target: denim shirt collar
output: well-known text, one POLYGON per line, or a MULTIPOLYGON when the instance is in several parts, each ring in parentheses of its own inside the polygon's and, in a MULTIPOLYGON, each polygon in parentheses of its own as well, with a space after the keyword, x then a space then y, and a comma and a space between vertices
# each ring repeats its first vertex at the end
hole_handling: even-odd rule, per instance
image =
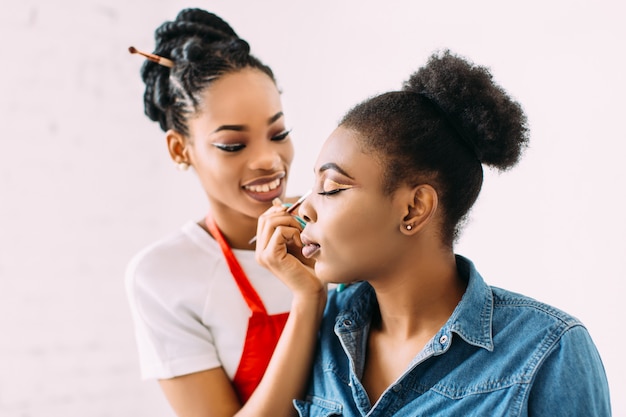
POLYGON ((470 260, 459 255, 456 255, 457 268, 461 277, 468 280, 466 291, 444 327, 457 334, 468 343, 485 349, 489 351, 493 351, 492 323, 493 309, 493 294, 491 288, 487 285, 470 260))
MULTIPOLYGON (((468 343, 493 352, 492 324, 493 306, 493 298, 491 289, 484 281, 469 259, 456 254, 457 268, 462 279, 467 280, 467 288, 461 300, 446 323, 434 337, 430 345, 435 355, 444 353, 450 346, 451 333, 455 333, 468 343)), ((378 308, 374 289, 367 283, 361 283, 360 285, 356 285, 345 310, 338 314, 335 323, 335 333, 338 335, 353 332, 358 328, 368 333, 372 312, 378 308)), ((358 339, 362 333, 358 332, 352 336, 358 339)))

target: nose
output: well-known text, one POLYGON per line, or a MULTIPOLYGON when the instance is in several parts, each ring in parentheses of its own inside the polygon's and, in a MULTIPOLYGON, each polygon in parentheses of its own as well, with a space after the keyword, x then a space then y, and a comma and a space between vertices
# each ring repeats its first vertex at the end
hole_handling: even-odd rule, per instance
POLYGON ((280 153, 270 144, 264 146, 260 146, 255 149, 254 157, 252 157, 250 164, 250 168, 254 170, 268 170, 266 171, 276 170, 280 168, 282 164, 282 159, 280 153))
POLYGON ((315 221, 316 217, 314 209, 311 200, 315 197, 315 192, 303 201, 301 205, 298 209, 298 215, 307 223, 311 223, 315 221))

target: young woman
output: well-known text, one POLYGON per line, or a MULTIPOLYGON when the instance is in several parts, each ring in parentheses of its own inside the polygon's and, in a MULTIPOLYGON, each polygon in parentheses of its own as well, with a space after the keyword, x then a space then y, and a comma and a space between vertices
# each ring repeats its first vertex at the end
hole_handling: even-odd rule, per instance
POLYGON ((383 94, 363 102, 349 111, 324 145, 316 163, 314 192, 298 210, 307 223, 303 232, 292 226, 282 208, 272 208, 259 219, 258 260, 287 282, 316 282, 354 283, 343 291, 330 294, 321 327, 319 345, 307 394, 296 405, 301 416, 610 416, 610 406, 607 381, 600 357, 585 327, 575 318, 555 308, 518 294, 487 285, 471 261, 454 253, 454 243, 464 219, 479 195, 483 179, 482 164, 504 171, 515 165, 528 142, 524 111, 493 80, 488 71, 446 51, 432 56, 427 64, 412 75, 401 91, 383 94), (301 266, 283 245, 290 240, 299 243, 305 256, 315 260, 314 275, 301 266))
MULTIPOLYGON (((148 57, 142 69, 142 77, 145 84, 145 114, 163 129, 172 160, 182 169, 193 168, 208 198, 211 212, 197 222, 188 222, 177 232, 153 244, 134 257, 127 270, 127 289, 135 324, 143 378, 157 378, 166 396, 178 416, 282 415, 292 413, 291 399, 298 395, 306 374, 297 365, 308 366, 323 305, 321 285, 301 297, 256 263, 251 239, 256 233, 258 216, 271 206, 272 200, 284 197, 293 150, 273 72, 251 54, 248 45, 218 16, 199 9, 187 9, 180 12, 174 21, 164 23, 155 31, 156 47, 153 54, 140 53, 148 57), (276 360, 270 359, 284 326, 283 338, 276 348, 276 360), (289 315, 292 302, 299 306, 289 315)), ((292 227, 302 228, 293 217, 292 227)))

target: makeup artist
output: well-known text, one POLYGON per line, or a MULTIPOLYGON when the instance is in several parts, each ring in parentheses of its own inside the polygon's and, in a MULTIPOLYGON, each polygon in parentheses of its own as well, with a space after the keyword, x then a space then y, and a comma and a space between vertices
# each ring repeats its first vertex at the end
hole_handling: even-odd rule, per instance
POLYGON ((405 83, 403 89, 370 98, 350 110, 324 144, 314 169, 316 176, 312 195, 300 206, 299 215, 308 223, 302 234, 282 209, 272 208, 260 217, 257 258, 285 282, 314 282, 354 283, 342 292, 330 292, 320 331, 320 338, 307 393, 296 403, 300 416, 551 416, 609 417, 611 413, 607 380, 600 356, 585 326, 571 315, 529 297, 487 285, 472 261, 454 252, 454 242, 482 187, 484 165, 505 172, 517 163, 528 141, 526 118, 519 104, 496 84, 488 70, 446 51, 436 54, 405 83), (285 243, 292 240, 302 243, 304 256, 315 260, 314 275, 286 250, 285 243))
MULTIPOLYGON (((135 325, 142 377, 157 379, 169 402, 178 416, 289 415, 294 412, 290 401, 300 394, 311 358, 326 293, 316 281, 304 292, 288 287, 256 262, 252 237, 256 234, 258 216, 270 207, 275 199, 283 200, 294 151, 274 76, 270 68, 251 55, 249 45, 220 17, 200 9, 184 9, 174 20, 163 23, 155 32, 156 46, 152 54, 131 47, 130 51, 147 57, 140 73, 145 84, 145 114, 163 129, 170 158, 180 170, 194 170, 208 199, 210 212, 199 220, 187 222, 177 231, 144 249, 133 258, 127 269, 127 291, 135 325), (298 307, 289 313, 293 302, 298 307)), ((302 227, 294 216, 289 225, 299 231, 302 227)))

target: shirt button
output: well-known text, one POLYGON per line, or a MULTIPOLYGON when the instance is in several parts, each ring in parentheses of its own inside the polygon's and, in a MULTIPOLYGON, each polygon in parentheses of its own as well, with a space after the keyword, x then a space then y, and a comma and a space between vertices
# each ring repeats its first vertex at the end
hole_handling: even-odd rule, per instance
POLYGON ((439 340, 440 344, 445 345, 448 340, 448 339, 447 335, 442 335, 444 336, 441 336, 439 340))
POLYGON ((393 386, 392 390, 397 393, 401 391, 402 387, 402 385, 400 384, 396 384, 398 385, 393 386))
POLYGON ((343 321, 343 325, 347 327, 351 326, 352 324, 351 320, 347 319, 343 321))

